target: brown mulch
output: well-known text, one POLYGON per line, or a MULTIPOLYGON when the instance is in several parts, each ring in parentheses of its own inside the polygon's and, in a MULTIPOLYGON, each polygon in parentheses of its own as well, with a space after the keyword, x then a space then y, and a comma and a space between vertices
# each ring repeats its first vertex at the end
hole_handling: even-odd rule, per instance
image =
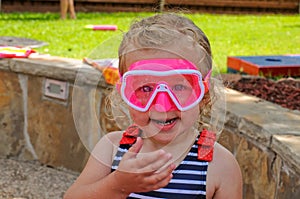
POLYGON ((279 105, 286 108, 293 110, 300 110, 300 79, 290 78, 283 78, 276 81, 268 78, 252 76, 244 76, 232 74, 222 75, 224 82, 227 87, 241 92, 247 94, 255 96, 268 101, 279 105))

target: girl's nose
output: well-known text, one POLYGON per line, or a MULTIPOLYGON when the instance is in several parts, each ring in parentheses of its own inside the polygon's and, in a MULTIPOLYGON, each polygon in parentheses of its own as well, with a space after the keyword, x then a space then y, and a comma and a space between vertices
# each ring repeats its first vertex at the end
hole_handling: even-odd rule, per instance
POLYGON ((152 103, 152 106, 156 111, 161 112, 165 112, 173 110, 178 110, 178 109, 171 98, 167 92, 158 92, 155 98, 152 103))

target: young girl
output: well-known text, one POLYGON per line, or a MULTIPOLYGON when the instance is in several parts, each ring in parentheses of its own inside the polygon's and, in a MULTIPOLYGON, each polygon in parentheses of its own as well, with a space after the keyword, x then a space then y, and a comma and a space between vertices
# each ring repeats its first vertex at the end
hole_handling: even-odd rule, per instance
MULTIPOLYGON (((214 98, 214 84, 210 84, 210 76, 212 68, 212 63, 210 45, 206 36, 193 22, 184 17, 173 14, 159 14, 145 19, 133 24, 125 35, 119 49, 119 65, 120 81, 117 85, 115 100, 119 95, 128 108, 132 124, 124 131, 112 132, 100 139, 93 151, 82 173, 65 194, 65 199, 88 198, 105 198, 109 199, 134 198, 178 198, 182 199, 195 198, 221 198, 242 199, 242 184, 240 168, 232 154, 216 142, 216 134, 211 131, 212 127, 205 128, 198 119, 213 106, 214 98)), ((123 105, 119 101, 112 101, 117 108, 123 105)))

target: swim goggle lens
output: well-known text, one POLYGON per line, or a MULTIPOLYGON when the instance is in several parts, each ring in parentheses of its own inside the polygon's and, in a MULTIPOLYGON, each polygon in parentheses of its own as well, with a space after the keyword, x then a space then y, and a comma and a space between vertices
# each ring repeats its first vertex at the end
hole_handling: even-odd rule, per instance
MULTIPOLYGON (((202 99, 204 95, 205 91, 205 87, 203 82, 201 73, 197 70, 189 69, 180 69, 176 70, 163 71, 143 70, 132 70, 125 73, 122 77, 122 84, 120 89, 121 95, 125 102, 131 107, 139 111, 145 112, 153 105, 159 104, 162 106, 171 106, 167 104, 172 103, 177 109, 181 111, 185 111, 193 107, 199 103, 202 99)), ((169 109, 165 107, 166 112, 169 109)))

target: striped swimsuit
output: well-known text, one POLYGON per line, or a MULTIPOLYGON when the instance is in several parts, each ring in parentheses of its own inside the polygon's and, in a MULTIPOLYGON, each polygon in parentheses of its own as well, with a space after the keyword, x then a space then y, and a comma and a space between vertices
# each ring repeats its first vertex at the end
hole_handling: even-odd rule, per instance
MULTIPOLYGON (((199 149, 199 142, 203 140, 212 142, 212 139, 208 139, 205 136, 205 139, 201 138, 202 131, 200 135, 196 140, 188 153, 184 159, 179 165, 173 172, 173 177, 167 186, 159 189, 148 192, 138 193, 132 193, 126 198, 131 199, 135 199, 139 198, 146 199, 159 199, 163 198, 176 199, 206 199, 206 176, 208 167, 208 163, 212 160, 213 147, 207 147, 203 141, 199 149), (201 157, 199 156, 199 152, 205 153, 205 155, 201 157)), ((126 134, 126 130, 122 137, 121 143, 115 156, 112 165, 112 171, 116 170, 122 157, 128 150, 135 140, 136 137, 126 134)))

